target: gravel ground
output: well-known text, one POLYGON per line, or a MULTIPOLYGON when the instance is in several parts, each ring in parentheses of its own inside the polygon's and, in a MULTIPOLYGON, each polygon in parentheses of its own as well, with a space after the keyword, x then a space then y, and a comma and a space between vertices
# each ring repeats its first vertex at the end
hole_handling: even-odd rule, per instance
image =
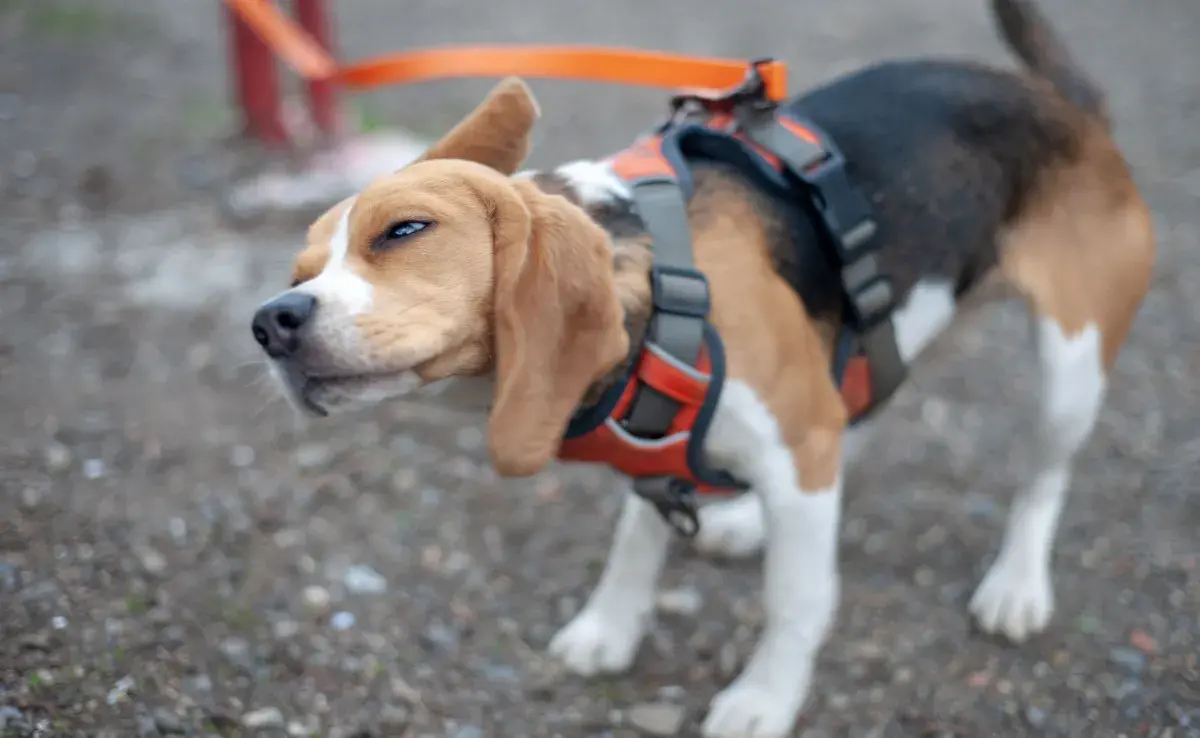
MULTIPOLYGON (((174 0, 0 0, 0 690, 0 736, 23 736, 562 736, 694 735, 707 701, 748 656, 759 621, 757 563, 710 564, 681 549, 668 573, 660 618, 631 675, 595 683, 563 676, 541 656, 552 633, 577 609, 601 567, 616 504, 600 471, 560 468, 526 485, 499 482, 485 465, 480 430, 430 407, 397 403, 372 414, 303 426, 265 387, 246 326, 250 308, 281 285, 304 218, 278 216, 235 229, 215 207, 222 184, 262 163, 260 152, 231 140, 217 4, 174 0)), ((1005 505, 1024 465, 1030 379, 1018 315, 1002 310, 966 325, 897 400, 873 454, 851 475, 843 539, 844 603, 798 736, 1200 736, 1200 500, 1190 483, 1200 458, 1200 395, 1191 374, 1200 362, 1200 220, 1200 147, 1193 135, 1200 98, 1200 11, 1192 0, 1045 2, 1071 44, 1110 89, 1120 137, 1160 222, 1159 276, 1124 355, 1096 436, 1083 454, 1055 557, 1058 612, 1048 633, 1017 649, 972 632, 964 605, 998 542, 1005 505)), ((1003 61, 981 3, 938 0, 754 3, 613 0, 567 8, 555 1, 413 3, 361 0, 337 5, 340 34, 353 57, 411 44, 459 40, 592 41, 735 55, 775 53, 791 62, 795 89, 880 56, 944 51, 1003 61)), ((539 81, 546 116, 535 164, 607 151, 655 120, 665 99, 660 92, 539 81)), ((371 94, 361 104, 379 118, 434 135, 477 101, 488 83, 473 80, 371 94)))

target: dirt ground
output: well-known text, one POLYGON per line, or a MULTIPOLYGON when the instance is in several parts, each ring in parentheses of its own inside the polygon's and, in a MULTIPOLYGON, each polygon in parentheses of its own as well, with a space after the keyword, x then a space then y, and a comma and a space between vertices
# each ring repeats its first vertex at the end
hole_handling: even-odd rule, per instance
MULTIPOLYGON (((223 186, 260 165, 262 154, 233 140, 218 3, 174 0, 0 0, 0 736, 394 736, 623 738, 654 730, 653 717, 685 716, 679 735, 694 735, 709 699, 748 655, 759 621, 757 562, 714 564, 680 549, 667 575, 672 612, 662 614, 631 675, 592 683, 559 674, 541 655, 552 633, 579 607, 601 566, 616 505, 602 472, 562 468, 523 485, 498 482, 485 463, 480 429, 427 407, 397 403, 371 414, 303 426, 265 385, 247 324, 252 307, 283 284, 305 217, 274 216, 234 226, 217 208, 223 186)), ((1161 254, 1155 285, 1121 360, 1097 434, 1082 455, 1055 556, 1058 612, 1048 633, 1017 649, 972 631, 965 603, 998 544, 1005 507, 1026 459, 1032 371, 1022 360, 1022 320, 1003 309, 974 321, 948 341, 945 360, 918 373, 896 401, 874 450, 850 478, 842 550, 845 593, 837 628, 824 652, 799 736, 1200 736, 1200 497, 1192 485, 1200 457, 1200 329, 1200 138, 1200 7, 1192 0, 1044 0, 1072 47, 1110 91, 1119 136, 1158 219, 1161 254)), ((847 0, 841 3, 606 0, 602 3, 356 0, 335 5, 347 56, 449 41, 589 41, 737 56, 778 55, 792 64, 794 90, 875 58, 912 53, 962 54, 1006 63, 980 0, 847 0)), ((658 118, 662 92, 557 82, 535 82, 545 113, 535 164, 607 152, 658 118)), ((434 136, 478 100, 489 83, 475 80, 377 92, 358 101, 366 116, 434 136)))

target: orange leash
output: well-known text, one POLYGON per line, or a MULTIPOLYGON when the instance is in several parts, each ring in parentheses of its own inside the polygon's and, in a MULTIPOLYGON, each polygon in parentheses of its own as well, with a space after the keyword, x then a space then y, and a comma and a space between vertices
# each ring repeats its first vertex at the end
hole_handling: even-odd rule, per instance
MULTIPOLYGON (((270 0, 223 0, 281 59, 307 80, 336 79, 350 88, 366 89, 387 84, 415 83, 437 79, 518 75, 532 77, 575 79, 669 88, 694 87, 721 91, 743 83, 751 64, 745 61, 606 47, 521 45, 501 46, 468 46, 425 49, 383 56, 340 67, 330 54, 270 0)), ((768 98, 777 102, 786 96, 786 67, 782 62, 768 61, 757 65, 768 98)))
MULTIPOLYGON (((340 70, 338 78, 349 87, 367 88, 388 84, 409 83, 448 78, 516 75, 520 76, 575 79, 668 88, 693 87, 721 90, 736 86, 744 81, 749 67, 746 61, 700 57, 669 53, 599 47, 551 46, 530 45, 526 46, 471 46, 428 49, 391 55, 351 65, 340 70)), ((781 100, 786 94, 786 67, 782 62, 770 61, 757 66, 771 100, 781 100)))

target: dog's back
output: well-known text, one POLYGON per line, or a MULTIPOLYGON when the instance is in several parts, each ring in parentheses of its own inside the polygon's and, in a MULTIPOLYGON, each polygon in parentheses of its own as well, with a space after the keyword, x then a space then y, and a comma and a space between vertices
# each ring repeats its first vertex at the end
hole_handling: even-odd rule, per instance
MULTIPOLYGON (((1048 173, 1083 156, 1087 140, 1103 135, 1108 122, 1103 94, 1074 63, 1038 11, 1026 0, 993 0, 994 14, 1005 39, 1025 63, 1025 70, 1008 72, 973 63, 924 59, 877 64, 805 93, 789 104, 798 115, 810 119, 832 137, 847 158, 849 174, 872 202, 879 224, 881 266, 902 295, 924 278, 952 283, 957 298, 967 291, 996 265, 999 255, 998 234, 1022 211, 1048 173)), ((836 295, 830 301, 823 307, 836 308, 836 295)), ((793 278, 804 283, 804 275, 792 274, 793 278)))

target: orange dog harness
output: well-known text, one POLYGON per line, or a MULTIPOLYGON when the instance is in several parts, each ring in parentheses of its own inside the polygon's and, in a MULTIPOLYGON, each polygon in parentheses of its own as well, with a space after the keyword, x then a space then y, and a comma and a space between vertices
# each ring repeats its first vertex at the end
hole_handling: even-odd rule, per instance
POLYGON ((706 158, 732 164, 762 186, 781 192, 813 213, 829 259, 841 276, 846 326, 838 339, 833 371, 853 421, 861 420, 893 393, 905 374, 896 349, 889 317, 894 306, 890 282, 875 267, 875 224, 868 203, 847 179, 842 157, 831 141, 810 123, 793 116, 767 96, 756 62, 742 85, 723 93, 693 92, 675 96, 670 117, 651 134, 609 159, 613 172, 630 186, 637 211, 654 243, 654 261, 651 270, 652 310, 645 338, 623 382, 618 382, 595 405, 581 409, 573 418, 558 452, 561 460, 605 463, 632 478, 636 492, 651 502, 679 532, 691 536, 699 529, 693 494, 746 489, 746 484, 707 462, 703 444, 717 406, 724 377, 724 353, 720 336, 707 320, 710 309, 708 282, 694 266, 686 204, 692 193, 689 159, 706 158))

